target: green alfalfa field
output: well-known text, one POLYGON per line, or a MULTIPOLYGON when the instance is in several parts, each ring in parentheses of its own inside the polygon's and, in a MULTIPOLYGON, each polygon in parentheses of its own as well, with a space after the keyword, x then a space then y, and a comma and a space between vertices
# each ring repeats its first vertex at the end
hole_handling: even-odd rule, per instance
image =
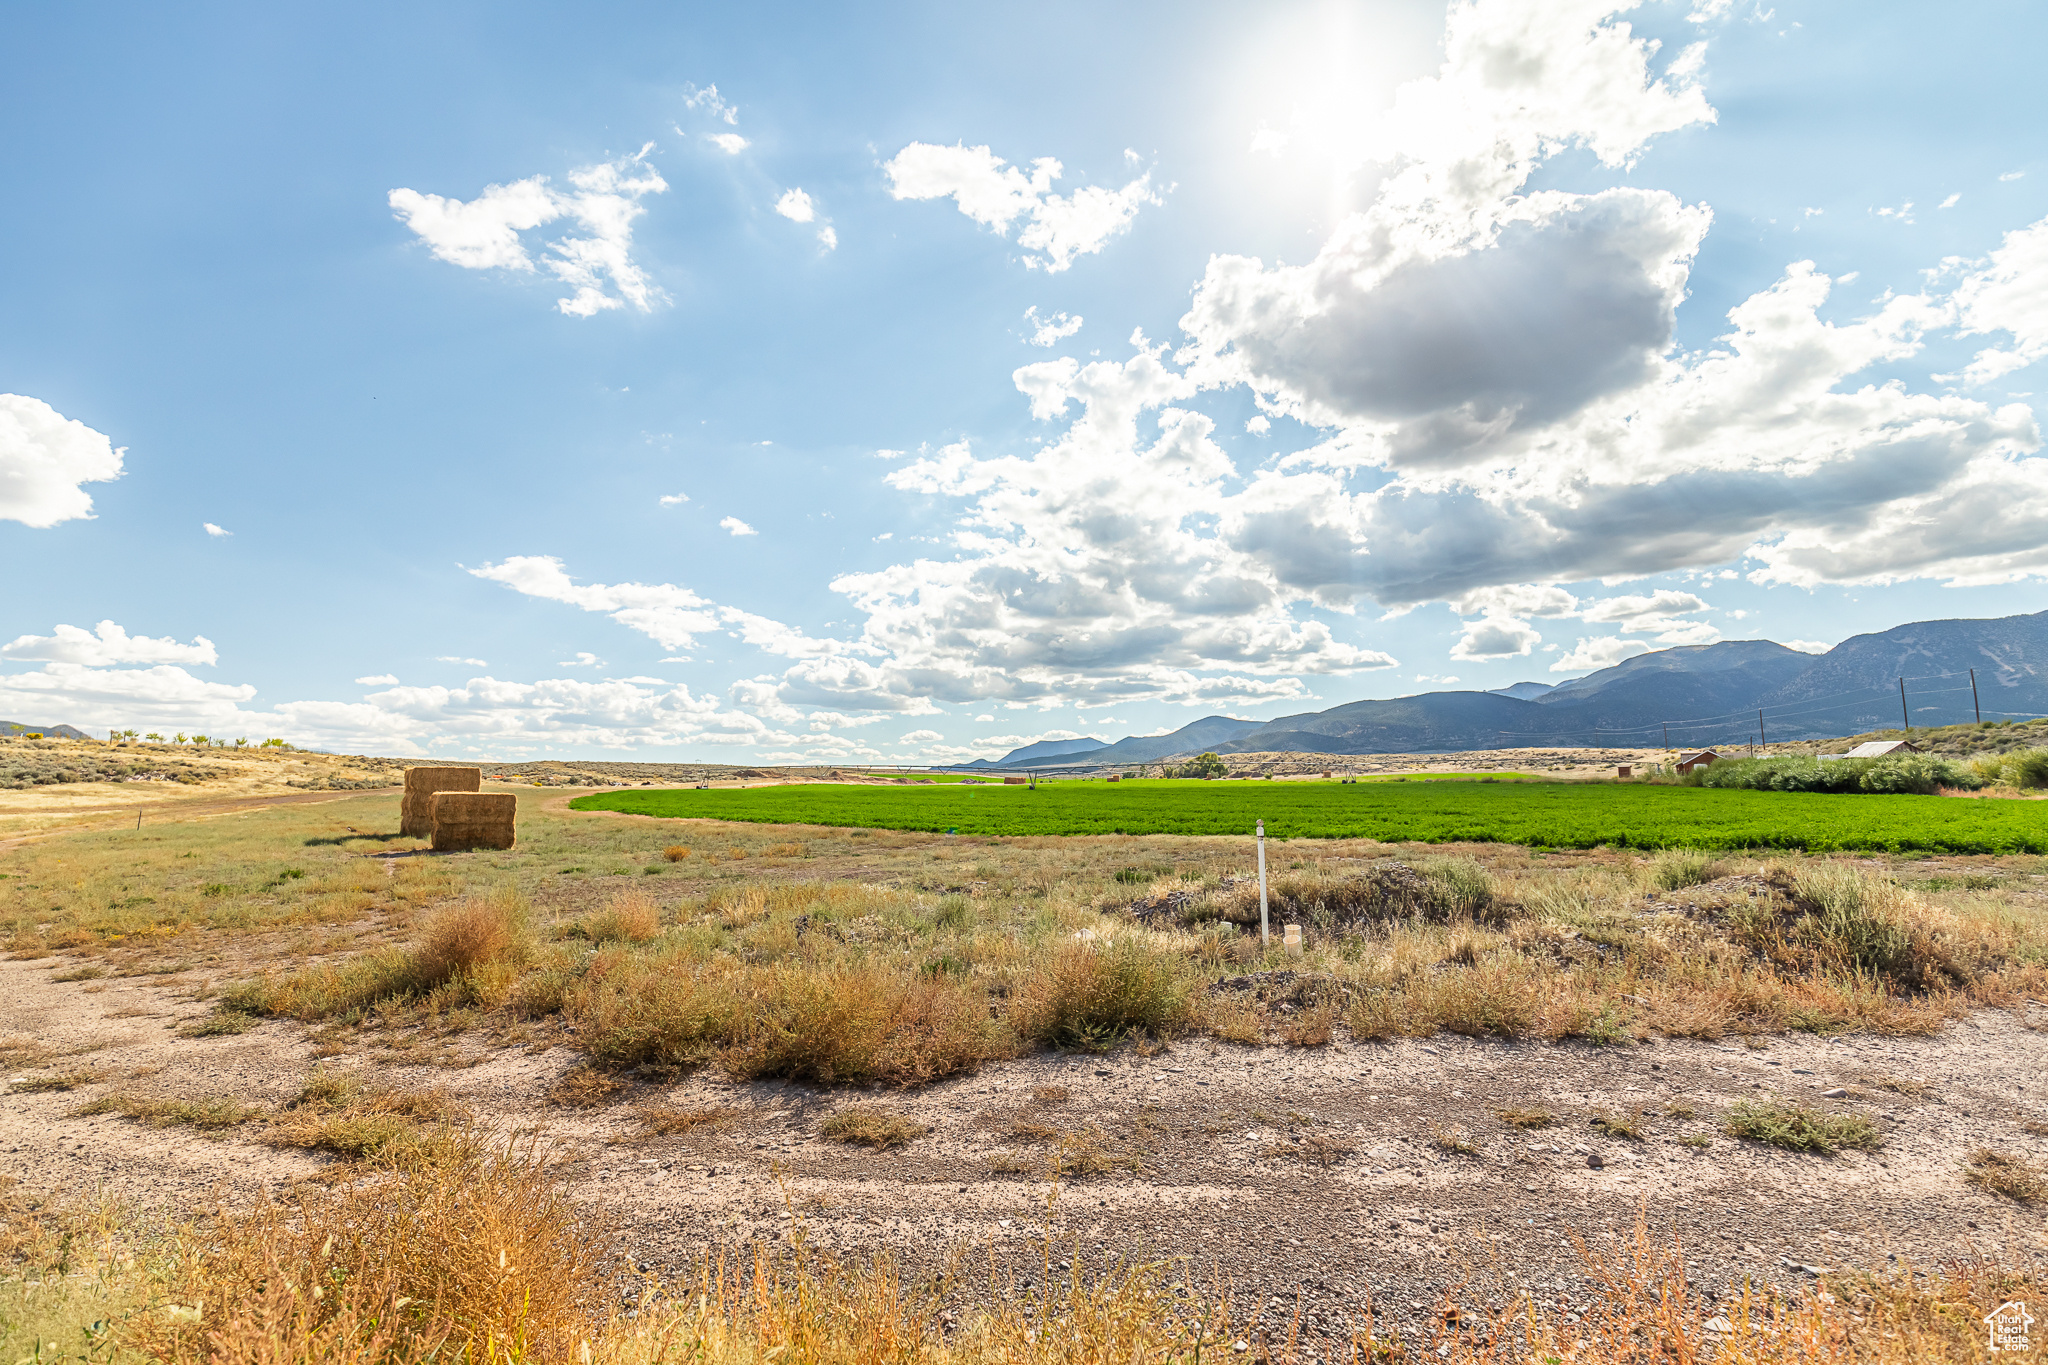
POLYGON ((1318 782, 1074 781, 1017 786, 795 784, 739 789, 625 790, 577 798, 572 807, 662 817, 1005 836, 1147 834, 1210 835, 1250 833, 1257 819, 1276 838, 1370 838, 1386 842, 1490 842, 1554 848, 1671 848, 2003 854, 2048 852, 2048 802, 1907 795, 1835 795, 1625 783, 1484 781, 1318 782))

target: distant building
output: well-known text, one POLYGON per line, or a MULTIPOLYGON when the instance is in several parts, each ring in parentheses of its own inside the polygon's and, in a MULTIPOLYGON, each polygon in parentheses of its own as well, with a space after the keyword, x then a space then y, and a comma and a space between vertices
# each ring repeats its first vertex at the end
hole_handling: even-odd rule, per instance
POLYGON ((1909 740, 1866 742, 1841 755, 1827 755, 1833 758, 1877 758, 1906 753, 1918 753, 1922 750, 1909 740))
POLYGON ((1720 760, 1722 756, 1715 751, 1709 749, 1682 754, 1675 765, 1678 773, 1683 774, 1691 771, 1694 767, 1707 765, 1720 760))

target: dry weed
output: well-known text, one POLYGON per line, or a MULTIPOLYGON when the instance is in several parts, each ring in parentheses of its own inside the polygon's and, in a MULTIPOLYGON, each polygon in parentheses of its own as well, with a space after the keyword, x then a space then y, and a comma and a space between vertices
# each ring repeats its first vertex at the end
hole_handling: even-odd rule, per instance
POLYGON ((630 888, 613 896, 605 908, 576 922, 574 929, 580 937, 597 944, 648 942, 661 933, 661 911, 650 895, 636 888, 630 888))
POLYGON ((633 1112, 637 1123, 634 1139, 683 1135, 701 1128, 723 1128, 744 1115, 742 1110, 722 1106, 701 1106, 680 1108, 661 1105, 638 1106, 633 1112))
POLYGON ((1965 1178, 1972 1185, 2024 1204, 2048 1200, 2048 1175, 2038 1163, 1994 1149, 1980 1147, 1970 1153, 1965 1163, 1965 1178))
POLYGON ((583 1064, 565 1071, 546 1091, 547 1097, 552 1104, 569 1108, 591 1108, 607 1104, 621 1088, 619 1081, 609 1072, 583 1064))
POLYGON ((905 1146, 929 1132, 928 1126, 915 1121, 899 1111, 879 1105, 852 1105, 841 1109, 820 1122, 817 1129, 821 1135, 834 1141, 881 1150, 905 1146))

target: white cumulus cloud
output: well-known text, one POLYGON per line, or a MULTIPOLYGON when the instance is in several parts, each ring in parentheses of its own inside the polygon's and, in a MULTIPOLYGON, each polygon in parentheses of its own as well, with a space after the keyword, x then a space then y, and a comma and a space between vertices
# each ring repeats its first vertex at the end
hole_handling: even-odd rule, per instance
POLYGON ((1067 269, 1077 255, 1098 253, 1112 237, 1126 231, 1143 205, 1162 203, 1152 187, 1149 171, 1116 190, 1087 186, 1064 198, 1051 191, 1064 170, 1058 159, 1046 157, 1033 160, 1029 174, 997 157, 988 146, 939 145, 913 141, 883 166, 894 198, 916 200, 952 197, 964 215, 1004 236, 1016 224, 1026 265, 1053 273, 1067 269))
POLYGON ((782 216, 798 223, 811 223, 816 216, 814 203, 809 195, 800 188, 791 188, 782 195, 775 205, 775 211, 782 216))
POLYGON ((1528 655, 1541 641, 1541 634, 1525 621, 1510 616, 1486 615, 1464 624, 1462 636, 1450 651, 1451 658, 1477 660, 1528 655))
POLYGON ((632 259, 632 224, 645 210, 639 200, 669 187, 647 160, 654 144, 648 143, 636 154, 571 171, 569 191, 552 188, 546 176, 536 176, 507 185, 489 185, 477 198, 466 202, 404 188, 391 190, 387 198, 396 216, 416 233, 439 259, 469 269, 501 269, 532 274, 542 267, 575 292, 556 303, 561 313, 582 317, 629 305, 645 313, 666 297, 632 259), (549 242, 537 265, 520 234, 562 219, 572 220, 578 230, 549 242))
POLYGON ((1611 637, 1581 637, 1572 651, 1563 655, 1549 667, 1553 673, 1595 671, 1612 666, 1633 655, 1648 652, 1650 647, 1642 642, 1611 637))
POLYGON ((42 661, 97 667, 127 664, 151 664, 166 663, 214 665, 218 660, 216 646, 204 636, 196 636, 189 645, 168 637, 131 636, 112 620, 102 620, 93 631, 60 623, 48 637, 23 634, 0 648, 0 659, 42 661))
POLYGON ((758 535, 758 531, 746 522, 734 516, 727 516, 720 520, 719 525, 733 536, 738 537, 758 535))
POLYGON ((737 155, 751 145, 749 139, 739 133, 723 133, 707 134, 705 138, 728 155, 737 155))
POLYGON ((400 680, 394 675, 388 674, 362 676, 354 679, 356 684, 366 686, 397 686, 400 680))
POLYGON ((1061 340, 1078 332, 1084 324, 1084 318, 1061 312, 1041 318, 1035 305, 1027 308, 1024 318, 1027 324, 1033 329, 1028 339, 1029 344, 1040 347, 1051 347, 1061 340))
POLYGON ((92 517, 93 502, 81 485, 120 478, 126 449, 114 447, 108 437, 74 419, 67 419, 42 400, 15 394, 0 394, 0 519, 14 520, 32 528, 46 528, 67 520, 92 517))
POLYGON ((205 532, 210 538, 220 538, 232 536, 232 532, 214 523, 207 522, 202 524, 205 532))
POLYGON ((1963 278, 1954 294, 1965 336, 2004 332, 2013 338, 2011 346, 1986 348, 1977 354, 1963 373, 1964 382, 1973 385, 1991 382, 2048 355, 2048 218, 2006 234, 2000 247, 1963 278))

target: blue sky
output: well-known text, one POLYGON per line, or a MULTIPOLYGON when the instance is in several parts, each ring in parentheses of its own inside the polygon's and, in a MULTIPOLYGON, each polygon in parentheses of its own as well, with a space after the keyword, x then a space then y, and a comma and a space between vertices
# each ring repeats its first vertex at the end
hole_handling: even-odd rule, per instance
POLYGON ((2045 20, 2032 6, 1486 4, 1049 6, 483 8, 49 7, 14 17, 0 310, 0 719, 237 735, 386 753, 904 762, 992 754, 1039 737, 1161 732, 1213 711, 1262 718, 1373 696, 1571 676, 1650 647, 1760 636, 1814 648, 1911 619, 2037 611, 2048 552, 2048 476, 2035 419, 2048 333, 2048 172, 2032 90, 2045 20))

